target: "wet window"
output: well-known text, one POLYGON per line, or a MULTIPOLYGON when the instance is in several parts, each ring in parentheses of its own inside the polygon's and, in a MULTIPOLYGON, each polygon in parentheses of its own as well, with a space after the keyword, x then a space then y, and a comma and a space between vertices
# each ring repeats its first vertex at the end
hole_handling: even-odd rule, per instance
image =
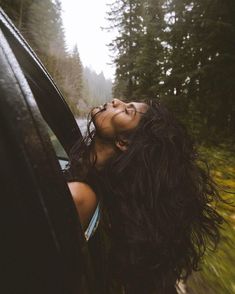
POLYGON ((63 169, 66 167, 66 166, 68 162, 68 156, 65 151, 63 147, 54 133, 48 125, 48 133, 52 144, 56 154, 57 158, 59 161, 62 170, 63 169))

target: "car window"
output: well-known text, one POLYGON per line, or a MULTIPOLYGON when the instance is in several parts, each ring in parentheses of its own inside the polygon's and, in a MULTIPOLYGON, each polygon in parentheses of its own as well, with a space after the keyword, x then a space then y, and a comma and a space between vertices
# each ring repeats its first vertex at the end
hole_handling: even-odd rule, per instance
POLYGON ((54 148, 56 154, 58 158, 60 158, 67 159, 68 161, 68 156, 66 152, 61 144, 55 134, 48 125, 48 131, 50 138, 51 141, 54 148))
POLYGON ((51 142, 56 154, 58 160, 61 168, 62 170, 66 168, 66 164, 67 165, 69 161, 68 156, 65 150, 59 141, 55 134, 48 125, 48 132, 51 142))

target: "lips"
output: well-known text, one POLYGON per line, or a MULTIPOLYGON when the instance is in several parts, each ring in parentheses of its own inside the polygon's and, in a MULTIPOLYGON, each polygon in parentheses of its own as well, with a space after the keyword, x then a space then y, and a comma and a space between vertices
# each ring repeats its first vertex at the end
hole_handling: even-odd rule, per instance
POLYGON ((91 112, 91 115, 92 119, 98 114, 106 110, 106 108, 107 104, 103 104, 105 105, 101 105, 93 108, 91 112))
POLYGON ((98 107, 97 108, 101 111, 105 111, 107 106, 107 103, 106 103, 102 105, 101 105, 98 107))

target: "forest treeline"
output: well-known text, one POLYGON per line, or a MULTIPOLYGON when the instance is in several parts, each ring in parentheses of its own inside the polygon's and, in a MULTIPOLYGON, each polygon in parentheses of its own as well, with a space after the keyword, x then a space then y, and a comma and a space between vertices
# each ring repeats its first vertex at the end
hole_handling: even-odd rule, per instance
POLYGON ((84 68, 80 59, 78 47, 76 45, 72 50, 68 50, 66 45, 65 36, 62 19, 62 8, 59 0, 54 1, 50 0, 0 0, 0 5, 11 19, 23 35, 39 57, 59 87, 71 109, 76 116, 82 115, 87 113, 91 106, 99 105, 110 99, 112 95, 112 81, 105 79, 103 73, 98 74, 89 68, 84 68))
POLYGON ((116 67, 116 77, 113 95, 131 100, 147 98, 160 99, 166 103, 189 128, 198 139, 204 141, 219 142, 234 138, 235 128, 235 0, 230 0, 115 0, 109 7, 108 18, 110 22, 109 30, 114 30, 119 33, 110 45, 116 67))
MULTIPOLYGON (((116 69, 113 96, 133 100, 139 100, 147 98, 158 99, 165 102, 188 127, 193 134, 199 141, 215 143, 225 141, 234 141, 235 126, 235 0, 113 0, 113 4, 108 5, 107 17, 110 22, 108 30, 117 32, 116 37, 110 45, 116 69)), ((0 0, 0 4, 23 34, 43 62, 62 91, 75 115, 87 111, 88 105, 98 105, 111 98, 111 81, 105 79, 102 73, 98 75, 89 69, 82 66, 77 46, 70 52, 66 47, 64 30, 61 15, 61 4, 59 0, 0 0)))

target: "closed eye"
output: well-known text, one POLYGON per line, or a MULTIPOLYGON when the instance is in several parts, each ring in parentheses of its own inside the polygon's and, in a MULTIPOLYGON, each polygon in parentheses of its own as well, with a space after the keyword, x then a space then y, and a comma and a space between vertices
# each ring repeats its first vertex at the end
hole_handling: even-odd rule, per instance
POLYGON ((130 114, 134 114, 135 116, 136 112, 136 106, 135 108, 134 104, 129 104, 126 108, 127 112, 126 113, 130 114))
POLYGON ((133 115, 131 114, 135 113, 135 109, 132 107, 126 107, 125 109, 125 113, 129 115, 133 115))

